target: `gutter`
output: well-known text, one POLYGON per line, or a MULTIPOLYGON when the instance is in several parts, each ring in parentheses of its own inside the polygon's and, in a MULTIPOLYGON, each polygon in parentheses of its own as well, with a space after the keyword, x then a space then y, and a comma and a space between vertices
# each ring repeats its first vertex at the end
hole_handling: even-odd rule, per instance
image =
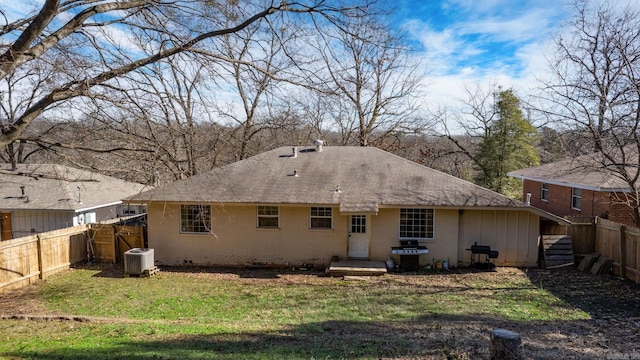
POLYGON ((107 207, 121 204, 123 203, 122 201, 118 201, 116 202, 98 205, 90 207, 78 209, 74 210, 75 213, 80 213, 95 209, 107 207))

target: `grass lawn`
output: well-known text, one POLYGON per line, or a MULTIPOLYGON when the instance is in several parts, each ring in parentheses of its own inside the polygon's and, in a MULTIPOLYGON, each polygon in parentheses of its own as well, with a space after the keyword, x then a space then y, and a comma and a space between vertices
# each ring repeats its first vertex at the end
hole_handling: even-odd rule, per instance
MULTIPOLYGON (((13 319, 0 320, 0 356, 11 359, 37 358, 42 359, 204 359, 297 359, 459 358, 464 359, 488 358, 488 339, 490 330, 500 327, 527 334, 565 326, 585 326, 591 316, 535 283, 522 270, 503 268, 494 273, 461 273, 406 275, 389 275, 354 281, 277 270, 185 271, 165 269, 152 278, 121 278, 122 274, 105 267, 88 267, 73 270, 49 278, 21 294, 26 303, 22 313, 84 316, 87 321, 40 321, 13 319)), ((535 354, 546 354, 554 348, 537 338, 524 348, 535 354)))

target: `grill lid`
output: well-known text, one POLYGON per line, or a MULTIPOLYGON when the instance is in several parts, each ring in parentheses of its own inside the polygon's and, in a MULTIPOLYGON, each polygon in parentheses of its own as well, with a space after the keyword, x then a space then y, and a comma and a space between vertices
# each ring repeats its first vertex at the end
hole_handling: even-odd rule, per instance
POLYGON ((409 240, 400 240, 400 245, 403 247, 417 247, 419 244, 418 240, 411 239, 409 240))

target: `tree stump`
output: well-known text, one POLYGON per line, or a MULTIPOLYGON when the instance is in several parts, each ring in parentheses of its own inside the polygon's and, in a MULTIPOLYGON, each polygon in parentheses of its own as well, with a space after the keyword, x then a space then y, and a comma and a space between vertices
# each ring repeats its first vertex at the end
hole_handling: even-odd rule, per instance
POLYGON ((490 341, 490 358, 493 360, 519 360, 523 358, 523 348, 520 335, 514 332, 503 329, 497 329, 492 331, 490 341))

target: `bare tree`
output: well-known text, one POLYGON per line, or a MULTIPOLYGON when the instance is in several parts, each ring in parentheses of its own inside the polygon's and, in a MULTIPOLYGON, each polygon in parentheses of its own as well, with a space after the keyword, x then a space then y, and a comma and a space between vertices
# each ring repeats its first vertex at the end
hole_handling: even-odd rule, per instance
POLYGON ((278 127, 282 124, 277 121, 282 119, 277 110, 281 106, 276 96, 279 82, 291 80, 284 72, 294 65, 294 60, 286 55, 286 51, 288 32, 271 29, 268 24, 260 24, 256 23, 234 34, 222 36, 218 45, 216 51, 230 61, 217 62, 216 73, 225 80, 226 87, 213 105, 220 115, 222 121, 234 128, 229 139, 237 149, 236 154, 239 160, 243 159, 260 151, 262 147, 257 144, 257 148, 251 148, 252 142, 258 134, 266 129, 278 127))
POLYGON ((354 16, 345 27, 346 31, 323 31, 317 44, 317 53, 323 61, 323 71, 316 72, 313 83, 318 85, 317 103, 325 109, 322 113, 318 113, 318 106, 309 106, 308 110, 315 116, 315 123, 321 132, 320 125, 341 134, 341 144, 357 144, 361 146, 382 145, 380 140, 397 132, 420 133, 429 123, 417 115, 418 107, 415 100, 420 94, 423 66, 411 59, 409 49, 403 46, 399 38, 395 36, 380 22, 370 18, 354 16))
POLYGON ((0 24, 0 80, 22 77, 18 86, 27 88, 34 79, 44 79, 47 83, 45 90, 26 101, 22 99, 8 99, 6 86, 1 89, 6 108, 14 107, 12 118, 0 117, 0 146, 6 146, 18 140, 33 121, 61 103, 76 101, 85 97, 98 97, 120 87, 118 80, 124 75, 180 53, 206 51, 211 42, 222 36, 237 33, 251 25, 281 16, 281 22, 293 22, 284 15, 304 13, 340 26, 342 16, 349 15, 345 8, 334 7, 322 0, 276 3, 268 0, 260 4, 249 1, 228 2, 234 5, 234 12, 222 11, 219 3, 202 0, 143 0, 119 1, 68 0, 45 0, 35 14, 0 24))
POLYGON ((145 173, 147 179, 153 179, 153 182, 185 178, 210 169, 216 166, 222 132, 213 134, 206 130, 216 127, 208 105, 212 90, 208 85, 209 79, 205 67, 197 62, 192 62, 179 56, 163 60, 150 65, 143 71, 133 72, 124 77, 130 83, 125 87, 131 90, 125 92, 119 91, 109 98, 105 105, 97 104, 90 109, 101 109, 86 116, 94 121, 93 131, 98 131, 115 139, 126 139, 131 146, 119 150, 127 153, 129 168, 145 173))
POLYGON ((585 167, 608 174, 623 181, 628 188, 625 192, 614 194, 619 202, 631 208, 636 224, 640 225, 640 199, 638 189, 640 174, 640 16, 636 9, 630 7, 620 10, 605 3, 592 4, 586 1, 575 1, 574 6, 575 13, 569 24, 566 34, 556 38, 557 53, 551 64, 555 77, 543 81, 544 112, 555 121, 556 126, 573 137, 572 150, 574 155, 591 154, 580 158, 585 162, 576 163, 576 167, 585 167))
POLYGON ((490 91, 486 91, 479 86, 472 89, 467 87, 465 89, 466 99, 461 100, 461 107, 460 114, 451 116, 449 112, 445 110, 441 111, 436 117, 444 130, 444 136, 450 140, 459 151, 475 162, 478 144, 489 134, 491 125, 497 116, 495 104, 495 92, 490 91), (455 124, 459 129, 450 130, 451 124, 455 124))

